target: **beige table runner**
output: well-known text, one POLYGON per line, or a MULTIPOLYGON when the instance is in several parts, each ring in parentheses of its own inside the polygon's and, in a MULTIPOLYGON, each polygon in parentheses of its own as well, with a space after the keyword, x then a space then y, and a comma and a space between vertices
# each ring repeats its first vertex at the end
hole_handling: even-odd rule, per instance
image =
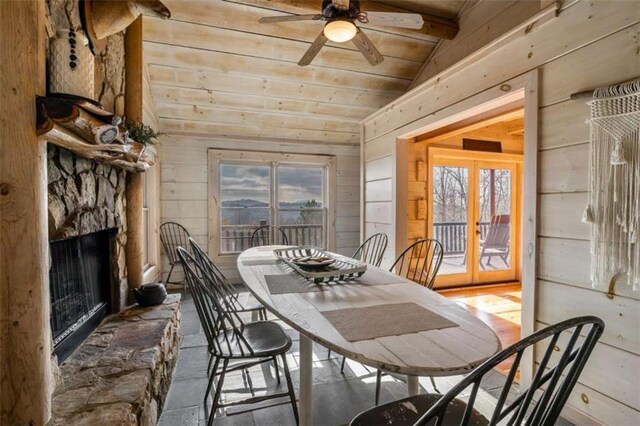
POLYGON ((346 340, 352 342, 377 338, 381 337, 401 335, 418 332, 460 326, 454 322, 446 318, 412 302, 404 303, 379 305, 360 308, 352 308, 321 312, 346 340))

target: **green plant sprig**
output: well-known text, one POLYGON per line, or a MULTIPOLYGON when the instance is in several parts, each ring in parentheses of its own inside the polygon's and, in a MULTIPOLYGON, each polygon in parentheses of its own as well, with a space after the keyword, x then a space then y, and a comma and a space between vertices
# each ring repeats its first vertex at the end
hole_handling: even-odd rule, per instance
POLYGON ((161 132, 157 132, 152 128, 137 120, 133 120, 125 119, 123 123, 124 128, 129 132, 129 138, 141 143, 146 146, 151 145, 155 145, 156 141, 158 137, 165 134, 161 132))

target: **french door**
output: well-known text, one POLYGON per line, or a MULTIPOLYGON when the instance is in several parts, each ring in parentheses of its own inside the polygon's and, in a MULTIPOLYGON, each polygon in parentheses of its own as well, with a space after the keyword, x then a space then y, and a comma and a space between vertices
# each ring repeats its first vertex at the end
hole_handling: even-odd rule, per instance
POLYGON ((435 284, 436 288, 464 285, 504 282, 516 280, 519 272, 519 249, 518 240, 520 201, 520 177, 522 161, 522 155, 465 151, 440 148, 429 148, 428 206, 427 225, 428 237, 437 239, 443 246, 444 256, 435 284))

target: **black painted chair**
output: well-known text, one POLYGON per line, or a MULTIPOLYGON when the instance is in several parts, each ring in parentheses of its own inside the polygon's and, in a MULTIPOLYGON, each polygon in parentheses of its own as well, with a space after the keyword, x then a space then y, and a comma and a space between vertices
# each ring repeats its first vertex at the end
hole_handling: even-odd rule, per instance
POLYGON ((598 317, 586 316, 567 320, 539 331, 496 354, 469 374, 446 394, 425 394, 409 397, 368 410, 355 417, 351 422, 352 426, 380 424, 391 425, 495 425, 499 423, 509 425, 554 425, 558 418, 588 359, 604 329, 604 323, 598 317), (486 418, 474 408, 484 376, 499 364, 508 359, 513 359, 513 363, 490 417, 486 418), (508 402, 508 397, 518 369, 527 350, 531 355, 540 354, 530 386, 520 392, 512 401, 508 402), (466 402, 456 398, 464 392, 466 402))
MULTIPOLYGON (((280 325, 269 321, 261 321, 246 323, 230 306, 230 301, 220 289, 204 284, 203 277, 208 273, 202 270, 195 258, 181 246, 177 251, 185 272, 185 279, 192 294, 198 315, 208 342, 208 349, 214 360, 214 365, 209 375, 208 385, 204 395, 205 407, 216 377, 219 377, 216 384, 211 408, 208 414, 208 426, 212 425, 217 409, 231 405, 250 404, 276 398, 288 397, 297 423, 299 419, 294 390, 286 359, 286 355, 292 345, 292 339, 280 325), (272 361, 277 356, 281 356, 288 391, 253 397, 227 404, 219 403, 226 373, 272 361), (230 361, 239 361, 230 367, 230 361), (223 366, 218 370, 221 361, 223 366)), ((276 369, 276 374, 279 381, 279 373, 276 369)))
POLYGON ((441 243, 434 239, 422 239, 415 242, 405 249, 396 260, 392 266, 390 271, 402 276, 426 287, 431 290, 434 284, 435 278, 442 262, 443 256, 443 249, 441 243))
POLYGON ((381 263, 388 244, 388 238, 386 234, 382 233, 378 233, 373 235, 363 242, 361 246, 356 250, 352 257, 352 258, 360 260, 377 267, 379 267, 381 263))
POLYGON ((218 292, 223 295, 224 299, 228 302, 229 308, 238 313, 256 313, 261 320, 266 320, 266 308, 259 302, 249 292, 240 293, 237 289, 225 276, 193 238, 189 238, 188 241, 193 257, 200 267, 199 271, 204 273, 203 277, 205 284, 215 287, 218 292))
POLYGON ((273 245, 279 244, 286 245, 290 245, 285 231, 281 228, 274 225, 263 225, 254 230, 251 236, 250 243, 250 247, 273 245))
POLYGON ((181 263, 176 251, 177 247, 183 247, 189 250, 188 240, 190 236, 189 232, 181 224, 174 222, 166 222, 160 225, 160 239, 164 250, 167 256, 170 265, 170 269, 166 281, 167 284, 185 284, 182 282, 171 282, 170 279, 173 271, 175 267, 180 265, 181 263))
MULTIPOLYGON (((200 277, 205 285, 209 286, 225 300, 229 309, 237 313, 251 313, 253 318, 255 313, 258 320, 267 320, 266 308, 259 302, 249 292, 240 293, 237 289, 225 276, 202 249, 193 238, 188 238, 193 256, 199 267, 195 270, 202 274, 200 277)), ((207 372, 211 372, 214 357, 210 356, 207 372)), ((273 357, 274 364, 277 372, 278 368, 277 358, 273 357)))

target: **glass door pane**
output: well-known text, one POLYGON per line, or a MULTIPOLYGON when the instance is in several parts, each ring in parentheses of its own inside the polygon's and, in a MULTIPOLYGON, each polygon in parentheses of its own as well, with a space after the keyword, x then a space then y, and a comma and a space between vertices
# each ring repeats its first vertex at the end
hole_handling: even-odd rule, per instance
POLYGON ((478 266, 480 271, 485 271, 511 269, 511 257, 510 253, 511 247, 512 189, 512 173, 511 169, 493 168, 481 168, 479 170, 479 212, 476 224, 476 231, 479 235, 478 254, 478 266))
POLYGON ((469 196, 469 168, 462 166, 434 165, 432 169, 432 229, 431 236, 440 242, 443 246, 444 256, 438 275, 460 274, 468 272, 468 263, 467 248, 469 208, 468 204, 469 196))
POLYGON ((324 248, 324 228, 326 217, 324 190, 325 180, 325 167, 282 165, 277 169, 277 195, 279 215, 279 225, 284 231, 291 245, 310 245, 324 248))

